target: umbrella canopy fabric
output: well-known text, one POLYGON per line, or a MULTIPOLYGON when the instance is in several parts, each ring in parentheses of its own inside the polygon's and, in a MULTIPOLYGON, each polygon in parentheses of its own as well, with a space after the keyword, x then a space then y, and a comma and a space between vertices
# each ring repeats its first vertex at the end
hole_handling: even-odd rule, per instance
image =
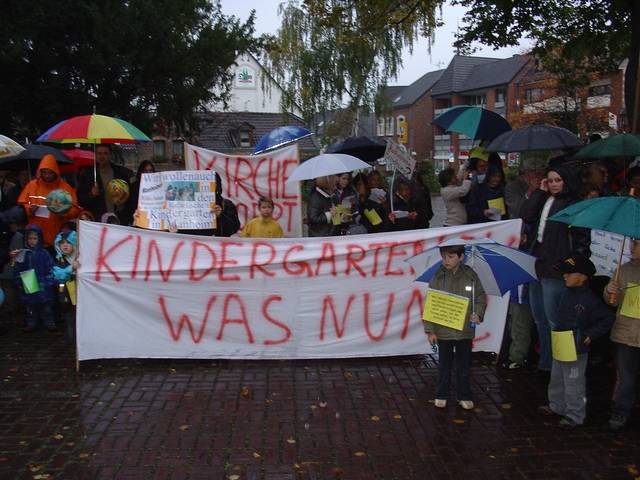
POLYGON ((27 169, 32 170, 36 168, 43 156, 49 154, 54 156, 58 165, 71 164, 72 160, 59 149, 53 147, 42 145, 28 144, 22 152, 15 156, 0 158, 0 168, 15 169, 27 169))
POLYGON ((107 116, 94 114, 92 115, 76 116, 58 123, 37 138, 36 142, 47 143, 75 143, 108 144, 118 143, 125 144, 132 144, 148 142, 152 140, 133 125, 123 120, 107 116))
POLYGON ((262 136, 254 149, 253 153, 254 155, 278 148, 297 141, 303 138, 313 135, 313 133, 307 129, 299 126, 282 126, 274 129, 262 136))
POLYGON ((574 204, 558 212, 549 218, 549 220, 566 223, 572 226, 594 229, 618 234, 634 238, 640 238, 640 200, 634 197, 625 196, 623 197, 601 197, 582 201, 574 204))
POLYGON ((21 153, 25 149, 19 143, 4 135, 0 135, 0 158, 9 157, 15 156, 21 153))
POLYGON ((478 275, 486 294, 491 295, 501 296, 518 285, 536 280, 535 267, 536 258, 524 252, 498 243, 487 238, 474 240, 456 239, 450 239, 436 247, 425 251, 407 260, 416 270, 422 272, 416 279, 416 281, 428 283, 443 263, 438 249, 443 246, 465 245, 465 264, 469 265, 478 275))
POLYGON ((544 124, 536 124, 504 133, 494 139, 485 150, 492 152, 520 152, 536 150, 560 150, 560 149, 581 147, 583 144, 578 137, 568 130, 562 128, 544 124))
POLYGON ((640 136, 635 134, 623 133, 598 140, 583 147, 573 158, 579 159, 626 156, 640 156, 640 136))
POLYGON ((368 136, 360 136, 358 137, 350 137, 335 143, 327 147, 326 153, 341 153, 351 155, 367 162, 372 163, 384 156, 386 148, 386 144, 384 142, 380 142, 368 136))
POLYGON ((431 123, 439 126, 450 132, 455 132, 462 133, 472 139, 492 140, 499 135, 512 129, 506 119, 497 113, 484 108, 475 106, 459 105, 451 108, 437 116, 433 119, 431 123))
POLYGON ((371 165, 353 156, 344 154, 334 153, 329 154, 323 154, 310 158, 297 167, 286 181, 289 182, 306 180, 364 169, 370 169, 371 165))
POLYGON ((93 167, 95 159, 95 155, 92 151, 77 149, 64 149, 63 152, 72 160, 71 164, 61 166, 60 171, 63 173, 72 173, 77 171, 81 168, 86 167, 93 167))

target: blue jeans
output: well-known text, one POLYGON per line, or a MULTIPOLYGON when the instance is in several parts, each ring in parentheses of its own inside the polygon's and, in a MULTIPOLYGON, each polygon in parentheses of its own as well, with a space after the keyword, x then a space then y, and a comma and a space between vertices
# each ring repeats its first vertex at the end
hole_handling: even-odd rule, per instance
POLYGON ((55 327, 54 316, 51 301, 46 301, 42 303, 30 304, 25 304, 25 320, 28 327, 36 327, 39 319, 45 327, 55 327))
POLYGON ((636 379, 640 365, 640 348, 617 343, 616 346, 616 356, 615 354, 617 377, 613 395, 613 404, 612 413, 619 415, 627 419, 630 415, 634 404, 636 379))
POLYGON ((438 367, 438 379, 436 399, 447 399, 449 393, 451 372, 452 366, 455 359, 456 381, 456 394, 457 400, 472 400, 470 384, 470 375, 472 344, 472 339, 466 340, 438 340, 438 354, 439 358, 438 367))
POLYGON ((536 282, 529 283, 529 299, 532 314, 537 328, 540 346, 538 369, 550 372, 552 364, 551 343, 550 333, 556 323, 556 317, 562 295, 565 291, 566 287, 563 280, 552 278, 543 278, 536 282))

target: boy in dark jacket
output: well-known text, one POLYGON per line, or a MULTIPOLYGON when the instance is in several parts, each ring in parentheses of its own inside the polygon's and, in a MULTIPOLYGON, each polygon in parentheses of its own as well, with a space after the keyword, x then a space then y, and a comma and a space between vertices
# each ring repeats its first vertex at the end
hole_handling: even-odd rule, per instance
POLYGON ((589 280, 596 272, 595 266, 587 257, 569 256, 554 267, 561 272, 567 289, 560 299, 557 320, 553 328, 553 333, 571 331, 575 346, 576 360, 570 361, 558 360, 559 352, 554 347, 551 375, 548 391, 549 404, 539 408, 542 414, 555 414, 563 416, 558 425, 562 428, 570 429, 583 424, 586 414, 586 385, 585 372, 587 364, 589 348, 593 340, 606 334, 612 326, 615 317, 613 313, 589 287, 589 280))
POLYGON ((53 261, 49 253, 44 249, 42 229, 36 225, 29 225, 25 228, 24 239, 25 249, 11 253, 15 261, 14 272, 14 281, 21 295, 21 299, 25 307, 26 313, 25 317, 26 323, 24 332, 31 332, 35 330, 40 319, 48 331, 56 330, 52 305, 53 267, 53 261), (29 282, 29 276, 33 280, 34 275, 38 282, 29 282), (28 293, 25 289, 31 289, 33 293, 28 293))

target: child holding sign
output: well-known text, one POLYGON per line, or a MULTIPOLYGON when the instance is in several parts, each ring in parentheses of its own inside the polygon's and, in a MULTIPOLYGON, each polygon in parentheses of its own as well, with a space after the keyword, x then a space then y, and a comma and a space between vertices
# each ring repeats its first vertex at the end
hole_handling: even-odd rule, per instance
POLYGON ((609 426, 613 431, 621 430, 625 425, 631 413, 635 398, 635 384, 640 364, 640 239, 633 239, 630 246, 631 260, 620 267, 618 281, 612 280, 607 286, 604 293, 605 299, 609 304, 618 306, 616 317, 611 333, 611 340, 616 343, 616 359, 617 379, 613 395, 613 405, 609 426))
POLYGON ((434 406, 445 409, 450 387, 450 380, 452 365, 455 358, 456 378, 456 393, 458 402, 463 409, 470 410, 474 408, 470 384, 470 375, 472 344, 475 332, 475 325, 481 323, 486 306, 485 293, 477 275, 469 266, 463 265, 464 255, 464 245, 440 247, 442 265, 430 281, 425 312, 425 330, 429 341, 433 346, 437 342, 439 351, 438 382, 434 406), (456 311, 460 321, 455 318, 444 318, 452 311, 456 311))
POLYGON ((560 415, 559 427, 567 429, 571 429, 583 424, 586 414, 586 385, 585 372, 587 364, 589 348, 593 340, 607 333, 613 323, 614 317, 613 313, 589 287, 589 280, 596 272, 595 266, 587 257, 571 256, 554 266, 563 274, 563 279, 567 290, 560 300, 556 323, 551 334, 553 359, 548 394, 549 404, 538 408, 541 413, 547 415, 560 415))

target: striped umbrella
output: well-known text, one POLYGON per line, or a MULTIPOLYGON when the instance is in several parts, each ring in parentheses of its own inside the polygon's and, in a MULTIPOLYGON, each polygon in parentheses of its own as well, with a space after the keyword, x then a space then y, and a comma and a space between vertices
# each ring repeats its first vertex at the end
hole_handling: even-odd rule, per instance
POLYGON ((0 158, 14 156, 19 154, 25 150, 20 144, 10 138, 0 134, 0 158))
POLYGON ((150 138, 133 125, 123 120, 103 115, 94 114, 90 115, 78 116, 59 122, 37 138, 36 142, 51 143, 78 143, 101 144, 132 144, 150 142, 150 138))

